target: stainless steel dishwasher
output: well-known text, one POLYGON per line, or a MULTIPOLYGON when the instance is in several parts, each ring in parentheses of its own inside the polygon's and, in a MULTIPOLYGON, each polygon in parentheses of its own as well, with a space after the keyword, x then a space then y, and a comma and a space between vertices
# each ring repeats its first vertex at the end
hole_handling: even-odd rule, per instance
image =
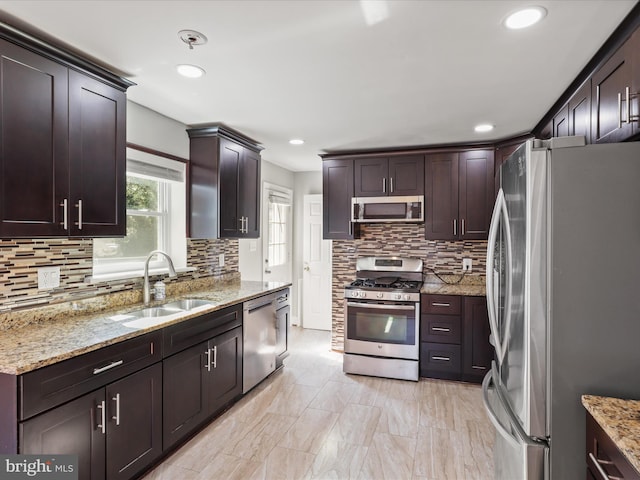
POLYGON ((243 303, 243 393, 246 393, 275 370, 276 358, 276 311, 275 300, 278 293, 272 293, 243 303))

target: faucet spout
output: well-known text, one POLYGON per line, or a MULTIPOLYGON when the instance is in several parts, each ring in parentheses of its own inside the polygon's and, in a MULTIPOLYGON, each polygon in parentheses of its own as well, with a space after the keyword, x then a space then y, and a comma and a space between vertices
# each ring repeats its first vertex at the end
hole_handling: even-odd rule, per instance
POLYGON ((143 301, 145 305, 150 304, 150 293, 149 270, 149 263, 151 258, 155 255, 161 255, 165 257, 167 261, 169 270, 169 276, 173 278, 177 276, 172 260, 168 254, 160 250, 154 250, 149 253, 145 261, 144 271, 143 294, 143 301))

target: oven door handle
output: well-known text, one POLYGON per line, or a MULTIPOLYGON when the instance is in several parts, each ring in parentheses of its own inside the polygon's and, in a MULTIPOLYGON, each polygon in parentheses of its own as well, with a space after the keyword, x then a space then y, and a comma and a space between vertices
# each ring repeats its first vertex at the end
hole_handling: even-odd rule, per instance
POLYGON ((363 303, 347 302, 347 307, 359 307, 379 309, 408 310, 413 310, 417 309, 415 305, 399 305, 389 304, 367 303, 363 303))

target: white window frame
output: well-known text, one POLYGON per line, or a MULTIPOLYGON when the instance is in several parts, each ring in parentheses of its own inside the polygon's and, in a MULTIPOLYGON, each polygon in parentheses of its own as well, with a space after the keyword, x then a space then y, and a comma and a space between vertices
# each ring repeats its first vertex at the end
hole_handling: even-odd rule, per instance
MULTIPOLYGON (((158 211, 137 210, 127 209, 127 215, 136 215, 155 216, 159 218, 158 248, 168 253, 171 257, 177 271, 190 271, 194 268, 187 268, 186 261, 187 257, 186 250, 186 164, 132 148, 127 148, 127 159, 143 162, 159 167, 180 171, 182 175, 182 183, 160 181, 158 194, 159 198, 158 211)), ((99 281, 141 277, 144 272, 144 264, 147 257, 129 257, 125 259, 93 259, 93 281, 99 281)), ((149 264, 150 273, 161 273, 168 272, 164 258, 154 257, 149 264)), ((127 176, 137 176, 143 178, 152 178, 154 177, 127 172, 127 176)))

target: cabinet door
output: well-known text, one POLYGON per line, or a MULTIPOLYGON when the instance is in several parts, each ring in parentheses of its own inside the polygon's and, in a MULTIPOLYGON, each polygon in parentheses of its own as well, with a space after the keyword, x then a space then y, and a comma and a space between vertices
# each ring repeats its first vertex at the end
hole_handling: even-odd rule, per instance
POLYGON ((351 201, 354 191, 354 164, 352 159, 332 159, 323 161, 323 239, 355 239, 355 229, 351 221, 351 201))
POLYGON ((354 160, 354 177, 355 197, 380 196, 387 196, 390 188, 388 184, 388 177, 389 171, 387 158, 373 157, 375 158, 362 158, 354 160))
POLYGON ((124 236, 126 232, 126 100, 125 93, 94 79, 70 70, 69 77, 69 128, 70 174, 70 195, 69 214, 70 234, 74 236, 124 236))
MULTIPOLYGON (((83 480, 99 480, 105 478, 105 434, 103 430, 103 412, 105 403, 104 389, 100 389, 33 418, 20 424, 20 454, 78 454, 78 479, 83 480)), ((106 411, 104 415, 106 422, 106 411)))
POLYGON ((389 194, 396 196, 424 195, 424 155, 411 155, 409 156, 391 157, 389 160, 389 194))
POLYGON ((219 163, 220 161, 219 174, 219 209, 220 237, 235 238, 238 236, 240 229, 240 216, 238 212, 238 191, 239 171, 244 148, 236 143, 221 138, 220 142, 219 163))
POLYGON ((569 114, 568 105, 566 105, 553 117, 553 137, 561 137, 569 135, 569 114))
POLYGON ((450 240, 457 239, 459 234, 458 215, 458 153, 426 154, 425 162, 425 238, 432 240, 450 240))
POLYGON ((171 446, 198 427, 208 416, 207 403, 207 390, 206 386, 208 361, 210 354, 207 354, 209 347, 208 342, 206 341, 163 360, 163 444, 165 449, 171 446))
POLYGON ((67 234, 62 225, 63 215, 62 203, 68 196, 68 141, 67 137, 68 69, 60 65, 3 40, 0 40, 0 111, 2 118, 0 125, 0 170, 0 237, 22 237, 58 236, 67 234))
POLYGON ((258 238, 260 234, 260 160, 260 154, 244 147, 244 154, 241 160, 239 176, 238 204, 239 217, 244 218, 244 231, 240 232, 240 237, 245 238, 258 238))
POLYGON ((490 367, 493 353, 493 350, 489 341, 490 331, 486 299, 485 297, 464 297, 464 318, 463 323, 464 327, 463 356, 463 380, 480 382, 483 378, 490 367))
POLYGON ((487 239, 494 202, 494 179, 493 175, 494 161, 493 150, 479 150, 462 152, 459 159, 459 200, 460 239, 478 240, 487 239))
POLYGON ((107 417, 107 440, 106 451, 108 479, 130 479, 160 456, 162 452, 162 363, 157 363, 147 368, 111 384, 106 387, 107 417))
POLYGON ((568 103, 569 123, 569 135, 580 135, 585 136, 587 144, 591 143, 591 78, 580 87, 580 88, 571 98, 568 103))
POLYGON ((211 350, 211 366, 208 376, 207 384, 208 388, 208 414, 214 414, 232 400, 242 394, 243 348, 242 326, 214 338, 208 343, 211 350))
POLYGON ((592 77, 592 131, 591 142, 598 143, 621 142, 632 135, 634 130, 634 122, 627 123, 627 106, 625 88, 631 86, 632 71, 630 45, 627 41, 592 77))

